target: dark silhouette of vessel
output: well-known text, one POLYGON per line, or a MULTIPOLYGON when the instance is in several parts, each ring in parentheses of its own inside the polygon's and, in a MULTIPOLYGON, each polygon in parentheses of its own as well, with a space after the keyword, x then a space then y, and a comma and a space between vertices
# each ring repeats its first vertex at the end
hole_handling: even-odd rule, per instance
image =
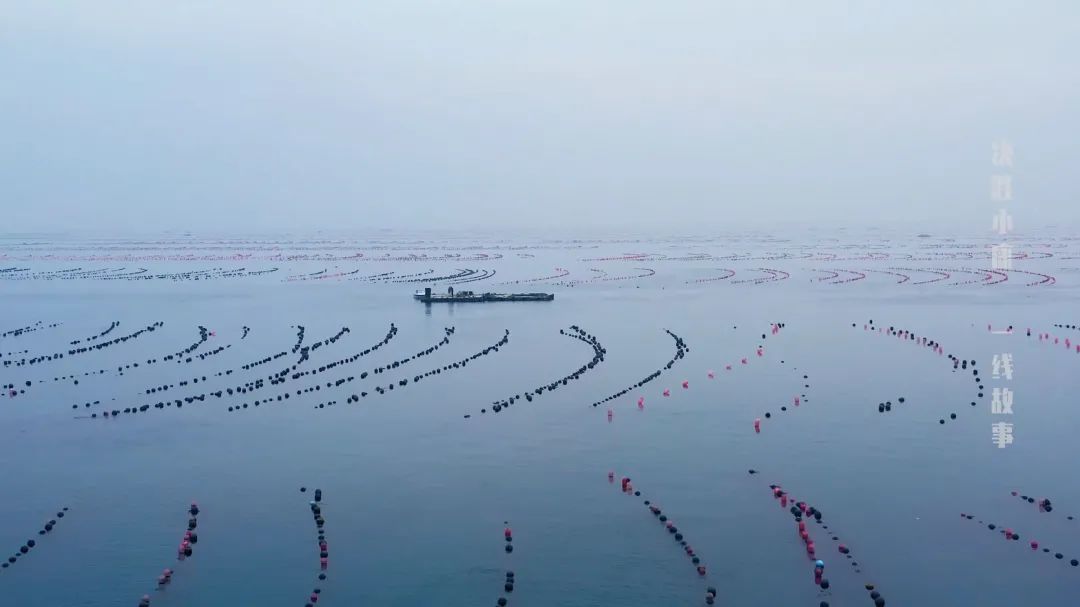
POLYGON ((427 287, 422 291, 414 292, 414 299, 424 303, 462 303, 485 302, 534 301, 554 301, 554 294, 546 293, 521 293, 515 294, 483 293, 476 293, 472 291, 454 291, 453 287, 449 287, 446 294, 433 293, 431 288, 427 287))

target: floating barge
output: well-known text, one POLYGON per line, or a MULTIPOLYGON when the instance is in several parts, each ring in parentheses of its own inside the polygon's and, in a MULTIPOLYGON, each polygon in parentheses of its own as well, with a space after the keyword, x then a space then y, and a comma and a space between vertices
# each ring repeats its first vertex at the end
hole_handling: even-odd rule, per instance
POLYGON ((470 291, 461 291, 455 292, 451 286, 445 294, 433 293, 430 287, 414 293, 414 299, 424 303, 458 303, 491 302, 534 301, 554 301, 554 294, 546 293, 529 293, 509 294, 487 293, 477 293, 470 291))

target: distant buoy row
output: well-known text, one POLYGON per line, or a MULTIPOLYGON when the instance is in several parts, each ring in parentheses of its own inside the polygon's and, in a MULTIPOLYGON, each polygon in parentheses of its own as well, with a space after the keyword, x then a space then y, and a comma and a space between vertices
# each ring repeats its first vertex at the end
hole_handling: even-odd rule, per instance
MULTIPOLYGON (((659 377, 664 370, 670 370, 676 362, 682 359, 690 350, 683 339, 671 331, 665 329, 665 332, 674 340, 676 348, 674 355, 662 368, 657 370, 639 381, 599 401, 594 402, 591 406, 595 407, 621 397, 633 390, 641 387, 659 377)), ((639 409, 643 407, 644 403, 643 397, 639 397, 638 402, 639 409)))
MULTIPOLYGON (((170 407, 182 408, 184 404, 192 404, 196 402, 205 402, 206 396, 213 396, 219 399, 237 394, 247 394, 263 388, 267 384, 260 378, 232 388, 227 388, 165 401, 117 410, 110 412, 114 418, 119 412, 128 413, 146 412, 152 407, 160 410, 170 407)), ((390 329, 381 341, 366 350, 351 357, 320 367, 318 371, 294 372, 300 364, 295 364, 284 370, 268 376, 267 380, 271 385, 280 384, 299 377, 328 370, 333 367, 353 361, 374 351, 389 342, 397 332, 397 328, 391 322, 390 329), (291 371, 293 372, 291 376, 286 375, 291 371)), ((192 383, 206 382, 208 377, 203 376, 187 380, 183 380, 176 384, 166 384, 146 389, 147 394, 162 392, 175 387, 182 387, 192 383)), ((254 401, 256 406, 274 401, 273 397, 254 401)), ((247 408, 247 403, 233 407, 228 407, 228 412, 247 408)), ((231 375, 235 370, 228 369, 223 372, 216 373, 215 377, 231 375)), ((276 401, 289 398, 289 392, 277 395, 276 401)), ((244 365, 244 369, 272 360, 268 358, 250 365, 244 365)), ((320 385, 307 390, 308 392, 321 390, 320 385)), ((287 355, 287 352, 281 352, 273 358, 287 355)), ((347 380, 339 380, 336 385, 340 385, 347 380)), ((348 331, 346 326, 338 335, 348 331)), ((109 412, 105 412, 104 417, 109 417, 109 412)), ((354 377, 348 377, 348 381, 352 381, 354 377)), ((298 396, 303 391, 297 391, 298 396)), ((328 382, 328 387, 333 385, 328 382)), ((96 414, 90 417, 96 418, 96 414)))
MULTIPOLYGON (((22 558, 29 554, 37 545, 37 540, 29 539, 24 543, 9 557, 4 562, 0 563, 0 571, 7 569, 18 562, 22 558)), ((51 519, 43 524, 42 528, 37 532, 39 536, 44 536, 51 533, 57 524, 58 519, 63 519, 70 508, 64 507, 55 514, 55 518, 51 519)))
MULTIPOLYGON (((816 545, 809 533, 806 522, 812 521, 820 525, 837 545, 837 551, 846 558, 856 573, 861 573, 861 565, 854 559, 851 549, 824 523, 822 512, 804 501, 798 500, 777 484, 769 484, 772 495, 782 508, 786 508, 792 515, 796 524, 796 532, 805 546, 807 557, 813 562, 814 584, 820 588, 822 593, 827 594, 831 583, 824 576, 825 562, 818 557, 816 545)), ((876 607, 884 607, 885 600, 872 584, 865 585, 876 607)), ((756 470, 750 469, 750 475, 757 474, 756 470)), ((829 605, 824 600, 821 605, 829 605)))
POLYGON ((66 353, 56 353, 49 355, 43 355, 21 359, 17 361, 2 361, 5 367, 13 365, 17 367, 30 366, 61 359, 67 356, 77 356, 86 353, 105 349, 115 345, 133 340, 146 333, 150 333, 163 326, 164 322, 158 321, 144 328, 129 334, 106 341, 87 346, 83 346, 69 349, 66 353))
POLYGON ((497 284, 502 286, 523 284, 550 281, 565 277, 571 273, 567 270, 562 268, 555 268, 555 274, 533 278, 502 282, 497 284))
MULTIPOLYGON (((560 329, 560 334, 580 341, 590 346, 593 352, 592 358, 587 362, 567 375, 541 386, 493 402, 491 406, 491 412, 496 413, 508 408, 522 399, 531 403, 535 397, 540 397, 546 392, 555 391, 560 385, 565 386, 571 381, 575 381, 604 361, 606 350, 598 339, 576 325, 572 325, 569 330, 560 329)), ((483 408, 480 413, 486 413, 483 408)))
POLYGON ((47 325, 42 321, 37 321, 29 325, 22 327, 5 331, 0 334, 0 338, 17 337, 40 330, 58 327, 62 323, 51 323, 47 325))
MULTIPOLYGON (((189 517, 186 530, 177 549, 177 561, 184 561, 193 555, 193 546, 198 542, 197 521, 200 510, 197 504, 193 502, 188 509, 189 517)), ((157 579, 156 591, 163 592, 170 586, 174 578, 175 571, 170 568, 165 568, 157 579)), ((148 607, 152 604, 150 594, 144 594, 138 603, 138 607, 148 607)))
MULTIPOLYGON (((239 278, 264 274, 277 271, 277 268, 255 271, 249 271, 244 268, 232 269, 217 268, 153 274, 146 268, 130 269, 121 267, 85 270, 81 268, 51 271, 27 272, 28 268, 8 273, 0 271, 0 280, 19 281, 74 281, 87 280, 110 281, 124 280, 129 281, 170 280, 174 282, 234 278, 239 278)), ((105 261, 111 259, 129 261, 136 258, 129 256, 94 255, 88 258, 93 261, 105 261)), ((50 256, 50 262, 61 258, 70 261, 81 259, 76 256, 50 256)), ((163 261, 161 257, 152 256, 142 259, 149 261, 163 261)), ((177 257, 175 261, 195 261, 189 257, 177 257)))
MULTIPOLYGON (((707 577, 707 569, 701 558, 685 538, 683 533, 660 507, 646 498, 643 503, 679 545, 687 556, 698 575, 702 577, 707 577)), ((624 494, 642 497, 641 491, 635 489, 629 477, 622 477, 620 484, 621 490, 624 494)), ((716 588, 708 587, 705 594, 705 603, 713 606, 717 597, 716 588)), ((614 481, 615 473, 613 471, 608 473, 609 483, 614 481)))
MULTIPOLYGON (((1020 534, 1011 528, 999 528, 995 523, 987 523, 971 514, 961 513, 961 518, 984 525, 988 529, 1002 535, 1004 539, 1018 542, 1021 538, 1020 534)), ((1039 541, 1032 539, 1027 543, 1033 553, 1041 549, 1044 554, 1051 554, 1056 560, 1067 561, 1072 567, 1076 567, 1080 566, 1080 560, 1073 558, 1067 558, 1062 552, 1054 552, 1049 548, 1041 545, 1039 541)))
MULTIPOLYGON (((325 531, 325 518, 322 511, 322 489, 316 488, 314 492, 314 499, 309 503, 317 533, 317 542, 319 558, 319 566, 317 578, 320 582, 325 580, 329 562, 329 554, 325 531)), ((321 588, 317 585, 309 595, 305 607, 313 607, 319 601, 321 594, 321 588)), ((301 487, 301 492, 306 492, 306 488, 301 487)))

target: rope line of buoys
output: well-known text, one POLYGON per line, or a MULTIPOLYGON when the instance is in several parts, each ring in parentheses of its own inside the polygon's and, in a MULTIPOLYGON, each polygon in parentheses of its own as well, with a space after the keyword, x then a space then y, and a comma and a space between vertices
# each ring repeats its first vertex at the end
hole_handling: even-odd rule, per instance
POLYGON ((521 279, 513 281, 508 281, 497 283, 502 286, 510 285, 525 284, 548 281, 562 278, 570 274, 569 270, 557 267, 555 270, 556 274, 526 279, 521 279))
MULTIPOLYGON (((213 396, 219 399, 241 394, 248 394, 266 387, 267 380, 270 385, 278 385, 308 375, 329 370, 339 365, 350 363, 378 349, 389 342, 397 334, 397 328, 392 322, 388 332, 379 342, 365 350, 350 357, 320 367, 316 370, 295 372, 299 363, 269 376, 265 382, 261 377, 233 387, 204 392, 196 395, 190 395, 180 398, 105 412, 103 417, 115 417, 120 413, 132 413, 147 412, 152 407, 160 410, 174 405, 178 408, 182 408, 184 404, 192 404, 196 402, 205 402, 206 396, 213 396), (292 376, 287 374, 293 370, 292 376)), ((167 384, 147 389, 146 394, 162 392, 175 387, 188 386, 189 380, 184 380, 176 384, 167 384)), ((245 370, 289 354, 283 350, 276 355, 242 366, 245 370)), ((216 373, 217 377, 233 374, 234 369, 228 369, 224 371, 216 373)), ((255 406, 273 401, 272 397, 255 401, 255 406)), ((277 395, 277 401, 289 398, 289 392, 277 395)), ((245 403, 236 407, 229 407, 228 412, 248 407, 245 403)), ((189 383, 199 383, 200 377, 195 377, 189 383)), ((336 337, 324 341, 332 344, 336 337)), ((317 386, 306 391, 321 390, 317 386)), ((208 377, 202 376, 201 381, 206 382, 208 377)), ((347 326, 339 335, 348 331, 347 326)), ((96 413, 91 415, 92 419, 97 417, 96 413)), ((336 385, 345 383, 344 379, 336 385)), ((355 379, 349 376, 348 381, 355 379)))
POLYGON ((479 270, 471 269, 457 269, 454 274, 444 275, 431 277, 427 276, 421 278, 409 279, 396 279, 389 281, 392 283, 436 283, 452 281, 472 276, 477 274, 479 270))
MULTIPOLYGON (((0 571, 8 569, 15 564, 22 558, 29 554, 38 545, 36 540, 29 539, 16 550, 0 564, 0 571)), ((46 536, 52 532, 60 519, 64 518, 70 508, 64 506, 61 510, 56 512, 55 517, 44 523, 41 529, 37 531, 38 536, 46 536)))
MULTIPOLYGON (((872 319, 862 325, 864 332, 870 332, 884 336, 895 337, 902 341, 908 342, 926 348, 940 356, 945 354, 943 347, 938 341, 929 339, 925 336, 919 336, 912 331, 891 326, 887 327, 875 326, 872 319)), ((977 369, 975 360, 961 359, 952 354, 946 354, 947 358, 952 362, 953 371, 966 371, 970 365, 974 382, 977 388, 975 399, 969 402, 972 407, 976 407, 978 399, 985 398, 984 385, 977 369)), ((891 411, 892 407, 890 402, 879 403, 879 412, 891 411)), ((947 419, 956 420, 959 415, 955 412, 951 412, 947 419)), ((946 418, 942 417, 938 421, 940 426, 946 424, 946 418)), ((857 323, 852 323, 853 328, 857 327, 857 323)), ((897 401, 903 403, 902 396, 897 401)))
MULTIPOLYGON (((802 392, 794 396, 793 395, 791 404, 793 408, 797 408, 801 405, 810 402, 810 400, 805 392, 802 392)), ((806 390, 810 388, 808 373, 803 372, 800 381, 803 382, 802 389, 806 390)), ((761 418, 756 418, 754 422, 755 433, 760 433, 761 425, 761 418)), ((763 417, 766 419, 772 419, 772 410, 764 412, 763 417)), ((779 409, 781 413, 789 411, 788 405, 781 405, 779 409)), ((796 367, 791 370, 797 373, 800 371, 796 367)))
MULTIPOLYGON (((504 521, 504 551, 507 556, 506 558, 508 562, 514 550, 512 531, 508 522, 504 521)), ((506 594, 513 593, 516 580, 515 573, 511 568, 507 567, 505 574, 505 579, 503 585, 503 589, 506 594)), ((505 595, 498 597, 496 603, 496 607, 506 607, 508 604, 508 600, 505 595)))
MULTIPOLYGON (((534 398, 542 396, 546 392, 551 392, 557 389, 560 385, 565 386, 570 382, 578 379, 604 361, 606 350, 595 336, 588 333, 576 325, 572 325, 569 330, 560 329, 559 334, 584 342, 593 349, 593 355, 590 360, 572 372, 556 380, 529 390, 492 402, 491 409, 494 414, 508 408, 517 401, 523 399, 528 402, 532 402, 534 398)), ((481 413, 485 412, 482 408, 481 413)))
POLYGON ((62 323, 51 323, 47 325, 42 321, 37 321, 29 325, 22 327, 5 331, 0 334, 0 338, 17 337, 40 330, 58 327, 62 323))
MULTIPOLYGON (((1014 541, 1018 542, 1022 536, 1011 528, 999 528, 999 526, 993 523, 985 523, 982 519, 978 519, 973 515, 961 512, 961 518, 984 525, 986 529, 993 531, 1003 536, 1004 540, 1014 541)), ((1040 548, 1044 554, 1052 555, 1057 560, 1069 563, 1072 567, 1076 567, 1080 566, 1080 561, 1076 558, 1067 558, 1062 552, 1054 552, 1049 548, 1043 545, 1035 539, 1030 539, 1028 545, 1032 552, 1037 552, 1040 548)))
MULTIPOLYGON (((371 374, 376 375, 404 366, 410 362, 431 354, 437 351, 442 347, 450 343, 450 337, 455 331, 455 327, 445 327, 443 340, 427 348, 411 355, 376 368, 370 371, 371 374)), ((352 375, 348 377, 339 379, 333 382, 333 387, 337 387, 351 382, 355 379, 352 375)), ((346 399, 346 403, 358 402, 361 396, 366 396, 367 392, 361 392, 360 396, 353 394, 346 399)), ((315 408, 323 408, 337 403, 332 401, 315 405, 315 408)), ((358 378, 362 380, 368 378, 369 372, 362 372, 358 378)), ((408 379, 398 381, 399 386, 403 387, 408 384, 408 379)), ((325 367, 319 367, 318 371, 311 371, 306 373, 322 372, 325 367)), ((413 381, 418 382, 422 376, 415 376, 413 381)), ((326 387, 330 389, 331 383, 327 382, 326 387)), ((308 388, 304 391, 310 392, 313 388, 308 388)), ((318 385, 313 390, 319 390, 318 385)), ((376 391, 381 390, 377 386, 376 391)))
POLYGON ((27 350, 16 351, 9 351, 5 353, 0 353, 0 358, 7 356, 7 357, 24 355, 30 352, 27 350))
POLYGON ((50 355, 42 355, 16 361, 3 361, 5 367, 12 365, 19 367, 26 365, 32 365, 61 359, 67 356, 71 357, 105 349, 115 345, 136 339, 143 334, 152 332, 164 325, 163 321, 158 321, 144 328, 127 335, 91 345, 70 349, 65 353, 56 352, 50 355))
POLYGON ((69 342, 69 345, 77 345, 81 343, 95 341, 108 334, 120 325, 119 321, 112 321, 109 326, 109 327, 96 334, 83 339, 77 339, 69 342))
POLYGON ((697 279, 697 280, 688 281, 684 284, 698 284, 721 281, 730 278, 736 274, 735 270, 723 268, 716 268, 728 273, 727 274, 720 276, 697 279))
MULTIPOLYGON (((446 370, 463 368, 473 361, 492 352, 498 352, 500 347, 505 346, 510 340, 510 329, 505 329, 502 338, 494 344, 459 361, 428 370, 424 373, 413 376, 414 385, 424 378, 442 374, 446 370)), ((392 368, 398 368, 406 362, 417 359, 432 352, 445 343, 449 343, 449 335, 454 334, 454 327, 448 327, 443 341, 428 349, 409 356, 401 361, 397 361, 386 367, 380 367, 375 370, 376 374, 383 373, 392 368)), ((359 403, 368 393, 363 391, 359 394, 353 394, 346 398, 346 403, 359 403)), ((388 387, 375 386, 375 392, 381 395, 394 390, 394 383, 389 383, 388 387)), ((333 381, 333 388, 338 387, 355 379, 351 376, 333 381)), ((403 378, 396 381, 396 387, 403 388, 409 385, 409 378, 403 378)), ((336 400, 314 405, 314 408, 319 409, 338 404, 336 400)), ((305 390, 306 392, 319 391, 320 387, 316 386, 305 390)), ((366 379, 367 372, 360 374, 360 379, 366 379)), ((326 382, 326 388, 332 388, 332 383, 326 382)), ((260 401, 256 401, 254 406, 258 406, 260 401)), ((238 410, 232 407, 228 410, 238 410)), ((302 392, 298 390, 297 395, 302 392)))
MULTIPOLYGON (((1039 332, 1037 335, 1038 342, 1043 344, 1056 346, 1057 345, 1063 344, 1066 352, 1074 351, 1080 354, 1080 342, 1073 342, 1071 338, 1055 336, 1049 333, 1039 332)), ((1031 330, 1029 327, 1026 332, 1027 337, 1031 337, 1031 330)))
MULTIPOLYGON (((325 518, 322 509, 322 489, 316 488, 314 492, 314 499, 309 504, 317 534, 317 543, 319 558, 319 565, 317 577, 318 582, 326 581, 329 559, 328 544, 326 539, 325 518)), ((321 589, 316 581, 316 586, 309 595, 305 607, 313 607, 321 598, 321 589)), ((300 492, 305 492, 306 488, 301 488, 300 492)))
POLYGON ((291 352, 295 354, 300 350, 304 341, 306 333, 306 328, 302 325, 298 325, 295 327, 297 330, 297 340, 295 344, 291 347, 291 352))
POLYGON ((910 283, 913 285, 920 285, 929 284, 949 279, 951 275, 947 272, 936 270, 923 269, 905 268, 888 268, 891 270, 909 272, 921 272, 937 274, 939 277, 931 280, 927 280, 910 283))
MULTIPOLYGON (((188 509, 189 517, 186 530, 177 549, 177 560, 182 562, 193 556, 193 546, 198 543, 197 527, 200 510, 197 504, 193 502, 188 509)), ((175 572, 172 568, 165 568, 157 579, 156 591, 162 592, 166 590, 173 581, 175 572)), ((138 607, 149 607, 151 603, 151 598, 149 594, 144 594, 138 603, 138 607)))
MULTIPOLYGON (((1049 513, 1053 511, 1053 505, 1049 498, 1037 498, 1019 494, 1016 490, 1010 492, 1012 496, 1017 497, 1030 504, 1034 504, 1039 512, 1044 513, 1049 513)), ((1066 518, 1069 520, 1074 520, 1074 516, 1069 514, 1066 518)))
POLYGON ((1026 283, 1025 286, 1029 286, 1052 285, 1056 283, 1056 277, 1049 275, 1035 272, 1013 269, 1011 269, 1006 272, 1025 274, 1035 276, 1042 279, 1030 283, 1026 283))
MULTIPOLYGON (((648 499, 644 499, 643 503, 683 550, 698 575, 704 579, 707 575, 707 569, 701 557, 689 543, 684 534, 660 507, 648 499)), ((620 484, 622 493, 638 497, 642 497, 641 491, 635 489, 629 477, 622 477, 620 484)), ((705 603, 712 606, 715 602, 717 597, 716 589, 710 586, 705 591, 705 603)), ((608 472, 609 483, 614 483, 615 472, 608 472)))
POLYGON ((481 281, 492 277, 496 274, 497 270, 488 270, 484 269, 475 273, 475 275, 468 277, 450 281, 446 284, 462 284, 481 281))
MULTIPOLYGON (((813 563, 814 583, 820 590, 821 596, 827 596, 831 584, 824 576, 825 562, 819 558, 816 545, 805 523, 809 521, 820 525, 823 531, 827 531, 832 541, 837 543, 837 549, 849 562, 855 573, 862 573, 861 565, 854 557, 850 547, 841 541, 839 535, 824 522, 823 515, 820 510, 804 501, 798 500, 778 484, 770 484, 769 488, 775 501, 779 503, 780 507, 788 510, 794 518, 797 535, 804 544, 807 557, 813 563)), ((885 607, 885 600, 872 583, 866 583, 865 587, 876 607, 885 607)), ((753 475, 759 472, 752 469, 748 472, 753 475)), ((822 605, 828 606, 828 602, 822 601, 822 605)))
POLYGON ((900 278, 895 284, 902 284, 910 281, 910 276, 902 273, 883 270, 879 270, 863 269, 864 272, 878 273, 896 276, 900 278))
MULTIPOLYGON (((637 382, 592 404, 593 408, 623 396, 632 390, 643 387, 646 384, 658 378, 664 370, 670 370, 676 362, 682 359, 689 350, 684 340, 679 336, 669 330, 665 329, 665 332, 674 340, 676 349, 674 355, 665 364, 662 368, 658 369, 637 382)), ((638 402, 639 409, 644 406, 644 397, 639 397, 638 402)))
MULTIPOLYGON (((506 329, 501 339, 496 342, 469 356, 454 362, 415 375, 412 380, 413 385, 426 378, 443 374, 441 372, 465 368, 471 362, 481 357, 493 353, 498 352, 500 347, 505 346, 509 341, 510 331, 506 329)), ((382 395, 389 391, 393 391, 395 384, 391 383, 385 387, 379 386, 374 387, 375 393, 382 395)), ((369 392, 362 392, 358 395, 353 393, 346 401, 347 403, 354 402, 359 402, 360 398, 368 396, 369 392)), ((410 379, 404 378, 397 381, 397 385, 403 388, 409 384, 410 379)), ((453 333, 453 328, 450 328, 448 334, 453 333)), ((323 408, 317 405, 316 408, 323 408)))
POLYGON ((765 277, 752 278, 735 281, 729 284, 744 284, 749 283, 755 285, 778 282, 790 278, 790 273, 781 270, 769 268, 753 268, 753 270, 764 272, 769 275, 765 277))
MULTIPOLYGON (((144 369, 160 362, 174 360, 178 363, 192 363, 195 357, 202 361, 231 347, 231 344, 217 347, 213 350, 199 353, 193 357, 184 357, 184 353, 191 353, 209 338, 215 334, 200 326, 200 340, 191 346, 180 352, 163 356, 162 358, 147 358, 144 362, 134 361, 116 365, 115 376, 124 376, 128 372, 144 369)), ((85 378, 105 375, 108 369, 101 368, 96 370, 86 370, 63 376, 53 376, 53 382, 74 380, 74 384, 78 385, 78 378, 85 378)))
MULTIPOLYGON (((349 327, 343 326, 335 335, 320 341, 316 342, 310 346, 304 346, 299 349, 300 358, 294 364, 293 368, 298 365, 309 359, 311 352, 318 349, 323 346, 334 344, 346 334, 350 332, 349 327)), ((288 370, 279 373, 279 377, 289 372, 288 370)))

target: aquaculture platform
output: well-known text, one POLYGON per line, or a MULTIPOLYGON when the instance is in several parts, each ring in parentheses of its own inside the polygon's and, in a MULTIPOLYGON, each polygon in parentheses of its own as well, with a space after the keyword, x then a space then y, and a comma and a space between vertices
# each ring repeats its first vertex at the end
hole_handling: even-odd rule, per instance
POLYGON ((477 293, 470 291, 464 291, 454 292, 451 287, 446 294, 432 293, 430 287, 422 291, 414 292, 414 299, 424 303, 464 303, 497 302, 528 301, 550 301, 554 300, 554 294, 546 293, 528 293, 510 294, 488 293, 477 293))

